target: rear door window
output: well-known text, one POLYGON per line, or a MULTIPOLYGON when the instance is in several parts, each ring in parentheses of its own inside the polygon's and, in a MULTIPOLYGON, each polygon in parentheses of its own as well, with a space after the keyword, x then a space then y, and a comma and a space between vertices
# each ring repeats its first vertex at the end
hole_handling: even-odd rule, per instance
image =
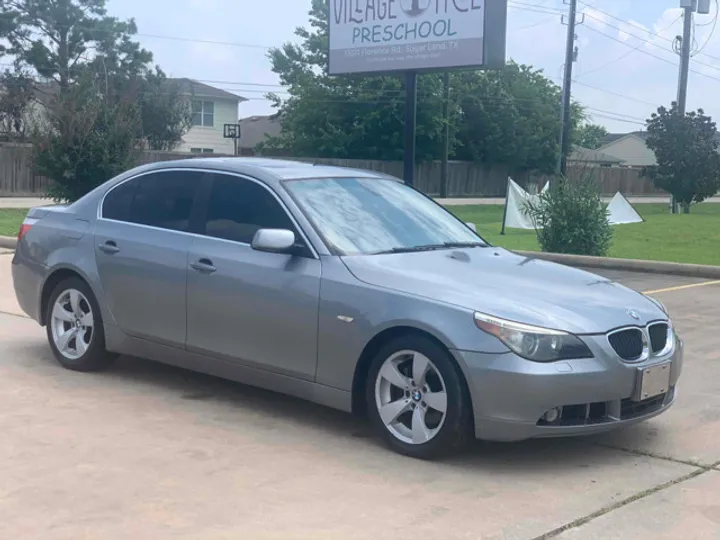
POLYGON ((114 189, 106 196, 102 212, 103 218, 176 231, 186 232, 190 230, 190 223, 193 207, 204 173, 197 171, 162 171, 141 176, 125 183, 114 189))

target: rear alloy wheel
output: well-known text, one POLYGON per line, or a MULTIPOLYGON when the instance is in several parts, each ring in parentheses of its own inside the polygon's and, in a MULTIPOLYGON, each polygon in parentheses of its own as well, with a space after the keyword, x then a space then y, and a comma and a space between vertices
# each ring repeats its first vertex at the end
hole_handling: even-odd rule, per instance
POLYGON ((396 339, 381 350, 373 364, 368 382, 367 398, 371 417, 376 428, 391 447, 400 453, 419 458, 434 458, 459 450, 463 445, 470 430, 470 419, 469 402, 461 379, 447 352, 431 341, 421 337, 410 337, 396 339))
POLYGON ((115 357, 105 350, 104 338, 100 310, 87 284, 78 278, 70 278, 60 283, 50 296, 46 318, 48 338, 53 352, 58 360, 64 367, 79 371, 92 371, 106 368, 115 357))

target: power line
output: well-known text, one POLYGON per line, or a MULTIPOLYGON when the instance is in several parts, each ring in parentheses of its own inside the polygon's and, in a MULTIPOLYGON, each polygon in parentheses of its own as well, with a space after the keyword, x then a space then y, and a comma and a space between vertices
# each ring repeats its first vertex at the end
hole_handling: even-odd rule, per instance
POLYGON ((597 108, 591 107, 585 107, 586 109, 598 112, 604 114, 619 116, 627 119, 631 119, 640 121, 644 124, 646 120, 640 117, 618 113, 597 108))
MULTIPOLYGON (((668 49, 652 42, 651 40, 640 37, 624 29, 601 20, 598 18, 588 14, 588 17, 610 28, 616 29, 616 30, 641 41, 641 45, 646 44, 664 51, 676 54, 675 49, 668 49)), ((700 61, 696 59, 694 63, 720 71, 720 67, 700 61)), ((651 33, 651 35, 670 42, 674 45, 674 41, 658 34, 660 33, 651 33)), ((633 28, 637 28, 646 32, 650 31, 638 27, 632 24, 633 28)), ((624 42, 626 46, 632 46, 624 42)), ((711 58, 715 58, 708 55, 707 56, 711 58)), ((706 55, 706 53, 702 53, 701 54, 706 55)), ((603 34, 609 37, 607 34, 603 34)), ((694 35, 692 39, 694 40, 694 35)))
MULTIPOLYGON (((593 10, 610 18, 629 25, 634 28, 641 31, 655 36, 662 40, 673 44, 675 39, 667 38, 635 24, 593 6, 582 0, 577 0, 582 4, 593 9, 593 10)), ((602 24, 618 30, 638 39, 643 39, 632 34, 626 30, 610 24, 598 18, 586 13, 587 16, 602 24)), ((720 57, 716 57, 702 51, 702 55, 712 59, 720 61, 720 57)), ((648 41, 647 43, 665 50, 667 50, 648 41)), ((715 67, 708 64, 703 64, 710 67, 715 67)))
POLYGON ((623 119, 601 114, 594 114, 592 117, 597 118, 595 117, 613 121, 632 124, 637 125, 645 126, 646 124, 645 122, 641 122, 632 120, 623 119))
MULTIPOLYGON (((259 83, 247 81, 235 81, 211 79, 189 79, 197 82, 212 85, 220 85, 224 87, 215 86, 224 91, 243 93, 263 93, 292 94, 287 90, 285 86, 275 83, 259 83), (228 86, 250 87, 252 88, 228 88, 228 86), (267 88, 267 90, 261 89, 258 88, 267 88)), ((623 99, 657 108, 658 104, 633 97, 609 90, 577 80, 572 80, 574 84, 623 99)), ((376 89, 376 95, 382 98, 403 97, 404 89, 376 89)), ((518 102, 536 102, 537 100, 518 98, 512 98, 518 102)), ((495 96, 487 96, 483 99, 492 100, 502 99, 495 96)), ((560 77, 556 77, 545 75, 549 79, 561 80, 560 77)), ((420 95, 425 96, 429 94, 420 91, 420 95)), ((12 66, 12 64, 0 64, 3 65, 12 66)))
MULTIPOLYGON (((582 73, 581 72, 582 77, 605 68, 618 62, 629 56, 641 48, 646 42, 643 42, 638 45, 626 53, 615 59, 596 67, 582 73)), ((670 24, 651 35, 657 36, 659 33, 668 29, 678 21, 682 19, 682 15, 680 15, 670 23, 670 24)))
POLYGON ((230 42, 181 37, 175 36, 159 35, 153 34, 137 33, 136 36, 154 39, 161 39, 197 43, 228 46, 243 48, 250 48, 267 50, 273 48, 265 45, 244 43, 230 42))
POLYGON ((549 12, 554 12, 560 14, 564 14, 565 10, 558 8, 550 7, 546 6, 547 1, 542 2, 539 4, 533 4, 516 0, 508 0, 508 5, 520 9, 526 9, 530 10, 534 9, 545 10, 549 12))
POLYGON ((657 103, 653 103, 632 97, 621 94, 616 92, 604 89, 576 80, 574 80, 573 84, 589 88, 610 95, 631 101, 651 106, 656 108, 658 105, 657 103))
MULTIPOLYGON (((625 42, 620 39, 600 31, 590 26, 586 26, 586 29, 599 34, 607 38, 622 44, 628 47, 632 47, 633 46, 625 42)), ((666 58, 662 57, 641 49, 637 49, 637 51, 671 65, 676 67, 676 63, 666 58)), ((695 70, 691 69, 691 72, 715 81, 720 82, 720 78, 695 70)), ((720 68, 707 64, 701 63, 696 61, 696 63, 718 70, 720 70, 720 68)))

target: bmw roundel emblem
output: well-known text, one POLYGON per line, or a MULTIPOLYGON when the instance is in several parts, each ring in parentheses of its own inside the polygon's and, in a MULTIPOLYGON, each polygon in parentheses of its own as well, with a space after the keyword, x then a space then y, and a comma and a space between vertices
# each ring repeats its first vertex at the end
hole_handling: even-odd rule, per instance
POLYGON ((639 315, 636 311, 632 310, 628 310, 627 313, 630 317, 636 320, 640 320, 640 316, 639 315))

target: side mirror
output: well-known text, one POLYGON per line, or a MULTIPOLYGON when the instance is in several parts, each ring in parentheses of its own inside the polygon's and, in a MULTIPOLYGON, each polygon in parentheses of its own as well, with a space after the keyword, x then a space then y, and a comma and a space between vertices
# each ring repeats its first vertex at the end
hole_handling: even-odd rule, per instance
POLYGON ((254 250, 267 252, 282 253, 290 253, 295 244, 295 235, 291 230, 277 229, 260 229, 255 234, 251 246, 254 250))
POLYGON ((477 228, 475 224, 470 222, 466 222, 466 226, 472 230, 472 231, 477 232, 477 228))

